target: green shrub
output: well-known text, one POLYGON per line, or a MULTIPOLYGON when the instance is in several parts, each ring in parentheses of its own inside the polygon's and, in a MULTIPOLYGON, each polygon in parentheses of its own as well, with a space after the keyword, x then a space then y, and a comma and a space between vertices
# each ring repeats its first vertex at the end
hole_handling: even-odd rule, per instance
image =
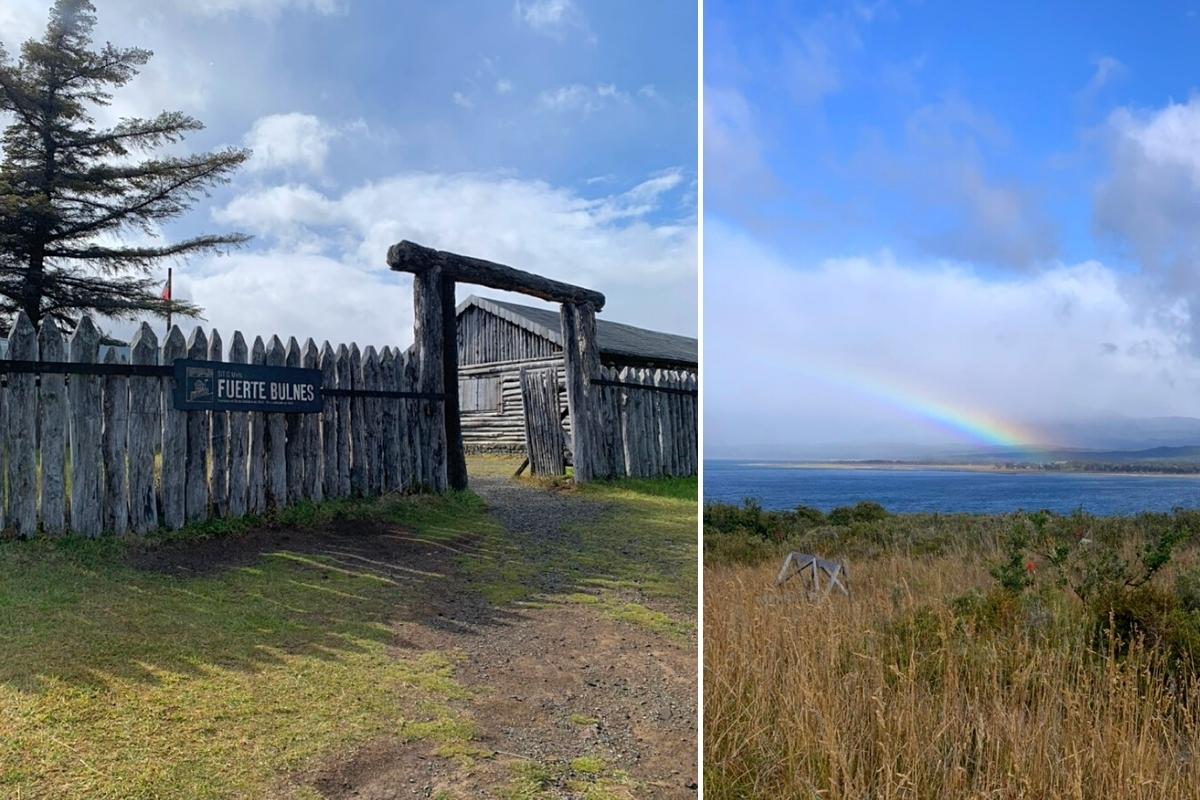
POLYGON ((873 522, 887 519, 889 515, 886 509, 878 503, 867 501, 862 501, 850 507, 839 507, 832 510, 828 516, 829 523, 838 526, 847 526, 857 522, 873 522))
POLYGON ((1088 607, 1092 616, 1094 636, 1098 647, 1110 646, 1119 654, 1127 653, 1130 647, 1139 640, 1148 648, 1158 651, 1175 667, 1185 666, 1191 668, 1200 663, 1200 615, 1185 608, 1179 596, 1152 584, 1147 584, 1128 590, 1109 590, 1095 597, 1088 607))

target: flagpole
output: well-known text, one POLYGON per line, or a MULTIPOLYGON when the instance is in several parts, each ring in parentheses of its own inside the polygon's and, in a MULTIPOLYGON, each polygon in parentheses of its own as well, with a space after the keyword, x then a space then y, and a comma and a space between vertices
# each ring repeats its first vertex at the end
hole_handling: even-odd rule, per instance
MULTIPOLYGON (((173 269, 174 268, 168 267, 168 276, 166 293, 168 302, 171 302, 173 297, 172 289, 173 269)), ((169 306, 166 317, 166 335, 169 336, 171 328, 171 312, 169 306)))

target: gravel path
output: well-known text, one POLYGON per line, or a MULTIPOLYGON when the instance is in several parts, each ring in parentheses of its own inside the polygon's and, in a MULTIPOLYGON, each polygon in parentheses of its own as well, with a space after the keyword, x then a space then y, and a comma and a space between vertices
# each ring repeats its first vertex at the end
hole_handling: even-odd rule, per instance
MULTIPOLYGON (((581 549, 579 533, 566 529, 580 523, 598 521, 615 509, 612 504, 585 499, 568 492, 547 490, 501 477, 472 477, 471 489, 487 503, 490 514, 505 526, 510 543, 516 546, 533 562, 551 562, 556 553, 581 549)), ((547 571, 537 576, 537 592, 552 594, 563 590, 568 582, 566 576, 547 571)))
MULTIPOLYGON (((324 797, 363 800, 447 797, 500 798, 517 764, 532 763, 561 766, 580 756, 600 756, 609 768, 629 773, 637 784, 610 796, 691 800, 696 797, 696 639, 681 639, 609 619, 587 606, 567 605, 502 610, 489 606, 460 582, 431 583, 421 613, 395 626, 403 649, 453 650, 464 657, 455 677, 473 693, 462 708, 478 725, 478 745, 496 754, 464 770, 432 753, 429 744, 380 739, 321 771, 311 783, 324 797)), ((616 505, 494 477, 472 476, 471 488, 486 501, 490 514, 507 528, 506 545, 515 546, 530 560, 553 565, 562 551, 581 546, 579 534, 566 529, 604 518, 616 505)), ((545 595, 578 590, 578 575, 563 575, 550 568, 535 577, 536 590, 545 595)), ((565 773, 543 788, 548 798, 578 798, 565 773)))

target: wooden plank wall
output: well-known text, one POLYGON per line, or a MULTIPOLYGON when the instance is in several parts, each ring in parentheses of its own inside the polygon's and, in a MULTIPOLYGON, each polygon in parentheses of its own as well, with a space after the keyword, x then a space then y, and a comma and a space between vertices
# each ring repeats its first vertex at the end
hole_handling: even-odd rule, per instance
POLYGON ((470 307, 457 317, 459 367, 479 364, 549 358, 561 352, 560 348, 548 339, 477 307, 470 307))
MULTIPOLYGON (((7 478, 8 493, 0 493, 0 522, 21 537, 68 532, 91 537, 107 532, 143 534, 161 525, 171 529, 209 518, 259 514, 297 503, 444 486, 445 465, 414 449, 436 440, 443 416, 437 400, 327 398, 322 413, 301 415, 175 411, 172 399, 174 379, 154 377, 10 373, 0 394, 1 474, 7 478), (71 476, 69 498, 65 490, 67 473, 71 476)), ((229 338, 228 361, 303 365, 322 368, 325 385, 417 392, 418 373, 408 351, 367 347, 364 364, 357 345, 319 348, 315 343, 256 338, 249 351, 240 331, 229 338)), ((7 353, 16 360, 96 362, 101 336, 87 316, 65 340, 51 325, 40 332, 19 312, 9 333, 7 353)), ((161 345, 150 326, 143 324, 131 342, 130 359, 138 365, 168 364, 184 356, 221 360, 225 351, 221 335, 198 328, 186 339, 176 325, 161 345)), ((121 363, 110 348, 105 362, 121 363)))

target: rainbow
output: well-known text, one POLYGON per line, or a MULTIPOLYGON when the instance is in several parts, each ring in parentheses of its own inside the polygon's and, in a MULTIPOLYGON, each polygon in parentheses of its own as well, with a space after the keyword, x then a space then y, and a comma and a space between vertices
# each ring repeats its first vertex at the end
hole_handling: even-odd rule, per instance
POLYGON ((1018 449, 1031 452, 1047 449, 1050 445, 1045 435, 1031 427, 1005 420, 982 409, 970 409, 960 405, 954 405, 907 386, 890 376, 873 375, 843 368, 836 370, 813 371, 803 370, 812 378, 855 392, 904 415, 965 440, 986 445, 1018 449))

